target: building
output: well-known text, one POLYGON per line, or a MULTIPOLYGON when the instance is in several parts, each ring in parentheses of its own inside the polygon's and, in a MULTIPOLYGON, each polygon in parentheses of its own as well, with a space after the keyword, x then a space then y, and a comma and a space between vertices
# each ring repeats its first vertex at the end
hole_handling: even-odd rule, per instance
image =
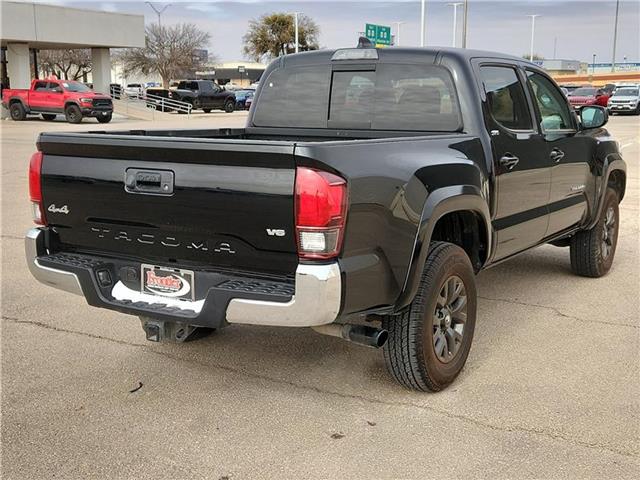
POLYGON ((585 70, 587 64, 577 60, 555 59, 544 59, 542 60, 535 60, 532 62, 544 69, 552 75, 573 74, 579 73, 585 70))
POLYGON ((80 9, 51 5, 11 2, 3 0, 0 4, 1 13, 0 42, 2 49, 2 85, 14 88, 29 88, 32 77, 38 76, 37 53, 39 49, 91 49, 92 69, 91 75, 95 90, 108 93, 111 80, 111 67, 110 48, 144 47, 145 43, 144 16, 80 9), (36 65, 32 70, 31 64, 36 65))
POLYGON ((196 71, 196 77, 203 79, 210 79, 221 85, 225 85, 231 83, 241 86, 247 86, 259 80, 265 70, 266 65, 259 63, 248 61, 232 61, 215 64, 206 65, 202 71, 196 71))

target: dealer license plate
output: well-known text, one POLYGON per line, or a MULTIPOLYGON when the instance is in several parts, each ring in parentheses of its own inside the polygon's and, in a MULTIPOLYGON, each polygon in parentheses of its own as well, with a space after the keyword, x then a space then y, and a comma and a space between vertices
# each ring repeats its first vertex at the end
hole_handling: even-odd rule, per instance
POLYGON ((141 267, 141 288, 142 292, 175 299, 195 300, 194 272, 189 270, 144 264, 141 267))

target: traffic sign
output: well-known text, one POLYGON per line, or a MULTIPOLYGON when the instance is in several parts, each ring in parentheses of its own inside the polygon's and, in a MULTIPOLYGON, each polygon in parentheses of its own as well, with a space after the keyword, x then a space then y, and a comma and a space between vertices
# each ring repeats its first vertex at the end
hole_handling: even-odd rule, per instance
POLYGON ((387 26, 372 24, 367 23, 365 29, 365 36, 373 43, 377 45, 391 45, 391 27, 387 26))

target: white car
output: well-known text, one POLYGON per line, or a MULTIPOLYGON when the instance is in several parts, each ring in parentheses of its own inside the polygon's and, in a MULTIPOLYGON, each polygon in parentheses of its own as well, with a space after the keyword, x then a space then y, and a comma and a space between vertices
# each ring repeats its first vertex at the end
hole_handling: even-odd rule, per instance
POLYGON ((640 115, 640 85, 622 85, 617 87, 612 96, 609 98, 607 107, 610 114, 621 113, 631 113, 636 115, 640 115))
POLYGON ((138 98, 142 97, 142 96, 144 89, 142 84, 138 83, 128 83, 124 89, 124 91, 125 95, 129 97, 138 98))

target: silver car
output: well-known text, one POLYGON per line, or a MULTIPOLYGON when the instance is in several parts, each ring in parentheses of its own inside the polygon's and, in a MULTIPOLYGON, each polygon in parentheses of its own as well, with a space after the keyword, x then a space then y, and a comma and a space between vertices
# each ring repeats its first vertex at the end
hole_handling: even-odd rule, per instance
POLYGON ((628 86, 620 86, 614 91, 613 95, 609 98, 607 106, 610 114, 619 113, 630 113, 640 115, 640 85, 630 85, 628 86))

